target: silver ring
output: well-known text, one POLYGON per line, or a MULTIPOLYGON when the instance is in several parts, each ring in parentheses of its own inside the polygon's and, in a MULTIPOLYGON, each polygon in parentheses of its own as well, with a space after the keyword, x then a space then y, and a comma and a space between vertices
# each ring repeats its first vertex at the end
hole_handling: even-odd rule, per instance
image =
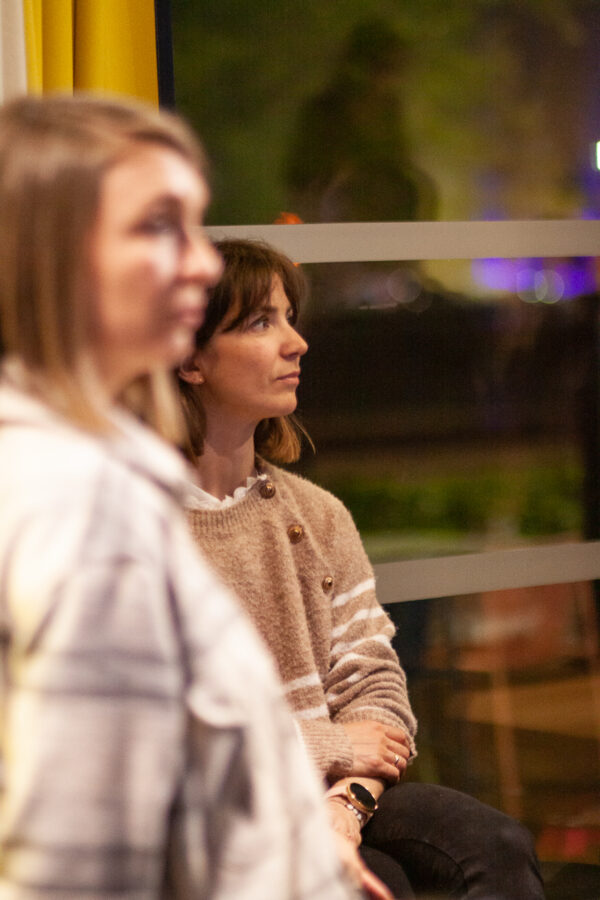
POLYGON ((394 764, 397 768, 399 760, 401 758, 396 753, 394 761, 394 764))

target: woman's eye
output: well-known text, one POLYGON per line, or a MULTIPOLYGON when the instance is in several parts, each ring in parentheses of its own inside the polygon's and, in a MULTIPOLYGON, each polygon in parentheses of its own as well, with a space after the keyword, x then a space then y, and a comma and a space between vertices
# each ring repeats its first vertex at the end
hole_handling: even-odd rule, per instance
POLYGON ((173 219, 161 216, 157 216, 147 220, 142 225, 142 230, 149 234, 162 235, 174 235, 179 233, 181 229, 178 223, 173 219))
POLYGON ((269 319, 267 315, 262 315, 257 318, 253 320, 249 323, 249 327, 253 330, 263 330, 267 328, 269 324, 269 319))

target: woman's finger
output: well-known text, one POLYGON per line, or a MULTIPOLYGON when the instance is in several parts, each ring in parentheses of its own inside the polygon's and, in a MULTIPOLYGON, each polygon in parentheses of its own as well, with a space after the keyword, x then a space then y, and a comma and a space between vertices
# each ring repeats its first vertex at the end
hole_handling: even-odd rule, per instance
POLYGON ((392 726, 386 726, 385 731, 386 737, 393 742, 403 745, 409 750, 409 741, 406 732, 400 728, 392 726))
POLYGON ((387 759, 394 767, 397 770, 399 778, 404 773, 407 767, 408 759, 406 755, 395 751, 394 753, 394 749, 388 751, 387 759))
POLYGON ((397 756, 402 759, 406 762, 410 757, 410 750, 405 746, 396 742, 388 742, 387 747, 387 751, 395 757, 397 756))
POLYGON ((393 900, 393 896, 388 889, 368 868, 364 867, 362 874, 362 888, 372 900, 393 900))

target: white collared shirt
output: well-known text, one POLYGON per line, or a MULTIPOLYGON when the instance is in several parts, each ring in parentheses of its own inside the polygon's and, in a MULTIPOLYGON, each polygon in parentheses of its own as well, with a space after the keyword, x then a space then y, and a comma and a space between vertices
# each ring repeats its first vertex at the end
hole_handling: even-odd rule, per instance
POLYGON ((185 502, 186 508, 194 510, 220 510, 234 505, 240 502, 247 495, 249 491, 262 482, 267 480, 267 474, 261 473, 248 477, 245 484, 240 486, 234 490, 233 495, 228 495, 221 500, 203 489, 197 484, 192 482, 187 487, 185 502))

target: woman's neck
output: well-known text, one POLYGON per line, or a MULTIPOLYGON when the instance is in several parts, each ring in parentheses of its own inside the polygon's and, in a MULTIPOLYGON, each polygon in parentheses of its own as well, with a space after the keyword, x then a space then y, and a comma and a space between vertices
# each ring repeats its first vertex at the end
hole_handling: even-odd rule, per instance
POLYGON ((253 435, 242 443, 233 445, 225 445, 221 443, 211 442, 210 437, 205 440, 203 453, 196 463, 196 470, 200 487, 213 496, 221 500, 232 495, 236 488, 246 484, 246 480, 255 473, 255 452, 253 435))

